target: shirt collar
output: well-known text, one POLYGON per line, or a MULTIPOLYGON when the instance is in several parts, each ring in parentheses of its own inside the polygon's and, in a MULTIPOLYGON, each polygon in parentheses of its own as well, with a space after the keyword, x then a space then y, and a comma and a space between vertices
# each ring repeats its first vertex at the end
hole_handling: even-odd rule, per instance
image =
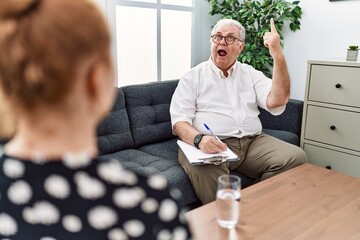
MULTIPOLYGON (((224 75, 223 71, 216 66, 211 57, 210 56, 209 63, 210 61, 210 66, 211 68, 217 76, 219 78, 228 78, 224 75)), ((234 72, 235 72, 236 68, 236 60, 233 65, 231 67, 227 72, 228 72, 228 77, 231 77, 234 72)))

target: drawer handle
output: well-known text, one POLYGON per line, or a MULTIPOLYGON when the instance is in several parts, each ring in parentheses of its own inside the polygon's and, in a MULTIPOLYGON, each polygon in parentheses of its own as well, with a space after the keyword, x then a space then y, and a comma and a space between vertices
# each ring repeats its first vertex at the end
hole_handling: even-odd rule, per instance
POLYGON ((331 130, 335 130, 336 128, 336 126, 332 125, 330 127, 331 130))
POLYGON ((340 87, 341 89, 342 85, 338 83, 334 86, 339 89, 340 87))

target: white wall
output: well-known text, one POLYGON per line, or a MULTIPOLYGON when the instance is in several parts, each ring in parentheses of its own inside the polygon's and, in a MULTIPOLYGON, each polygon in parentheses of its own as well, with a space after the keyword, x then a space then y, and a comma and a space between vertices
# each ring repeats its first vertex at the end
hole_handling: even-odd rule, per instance
POLYGON ((307 60, 317 60, 333 58, 346 58, 346 50, 348 45, 360 45, 360 0, 352 0, 332 2, 328 0, 303 0, 299 3, 303 11, 303 15, 301 21, 301 30, 294 33, 288 29, 284 31, 285 45, 284 52, 286 56, 292 83, 291 92, 291 98, 303 100, 304 96, 306 79, 307 65, 307 60))
POLYGON ((103 12, 105 15, 106 9, 106 0, 91 0, 96 3, 103 12))
POLYGON ((210 55, 210 43, 211 27, 219 20, 221 16, 209 16, 210 7, 209 3, 205 0, 195 0, 196 7, 195 18, 195 51, 193 61, 194 66, 200 63, 209 59, 210 55))

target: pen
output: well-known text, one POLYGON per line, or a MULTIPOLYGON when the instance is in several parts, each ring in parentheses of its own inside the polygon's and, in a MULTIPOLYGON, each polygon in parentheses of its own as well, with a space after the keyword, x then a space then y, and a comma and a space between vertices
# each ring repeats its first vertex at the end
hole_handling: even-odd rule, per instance
POLYGON ((210 132, 212 136, 216 138, 217 140, 221 142, 221 141, 212 131, 208 126, 204 123, 205 128, 210 132))

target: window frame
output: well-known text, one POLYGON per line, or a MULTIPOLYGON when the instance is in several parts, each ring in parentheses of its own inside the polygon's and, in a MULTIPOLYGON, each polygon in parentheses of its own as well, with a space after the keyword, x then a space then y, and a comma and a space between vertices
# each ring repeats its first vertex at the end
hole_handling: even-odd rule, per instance
MULTIPOLYGON (((113 60, 116 77, 115 86, 118 86, 118 82, 119 68, 117 61, 117 45, 116 22, 116 6, 137 7, 141 8, 145 8, 156 9, 157 18, 156 22, 157 26, 157 75, 157 81, 162 81, 162 61, 161 50, 162 52, 161 43, 161 10, 168 10, 183 11, 190 12, 192 17, 191 24, 192 22, 191 31, 191 60, 190 58, 191 67, 193 67, 195 62, 195 7, 196 1, 192 0, 192 7, 166 4, 162 4, 160 0, 156 0, 156 3, 152 3, 136 1, 124 0, 106 0, 106 13, 107 19, 112 36, 112 41, 111 52, 113 60)), ((163 79, 166 80, 172 80, 170 79, 163 79)))

